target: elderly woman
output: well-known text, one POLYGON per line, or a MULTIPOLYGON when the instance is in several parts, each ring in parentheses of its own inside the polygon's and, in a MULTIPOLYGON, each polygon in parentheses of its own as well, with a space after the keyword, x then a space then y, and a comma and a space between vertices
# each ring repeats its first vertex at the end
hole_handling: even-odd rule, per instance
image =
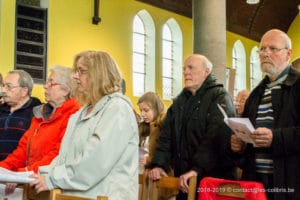
POLYGON ((117 65, 111 56, 105 52, 99 51, 87 51, 77 54, 74 63, 74 74, 73 76, 77 83, 77 93, 76 95, 85 106, 79 110, 76 114, 71 117, 62 144, 59 154, 49 166, 41 167, 40 170, 41 176, 34 175, 35 180, 29 185, 34 186, 37 192, 59 188, 63 189, 64 193, 94 198, 98 195, 103 195, 108 196, 110 200, 133 200, 138 198, 138 132, 137 125, 132 105, 129 99, 121 93, 121 76, 117 65))
MULTIPOLYGON (((0 162, 0 167, 15 171, 28 171, 32 170, 36 172, 38 171, 38 167, 44 165, 48 165, 52 160, 58 154, 62 138, 63 138, 69 117, 80 108, 79 104, 72 96, 72 90, 73 86, 71 79, 71 68, 56 66, 50 69, 50 74, 47 81, 44 85, 45 93, 45 99, 48 103, 34 107, 33 112, 34 116, 32 120, 30 128, 27 130, 21 138, 17 148, 12 153, 8 155, 6 159, 0 162)), ((7 184, 6 191, 8 193, 12 192, 17 184, 7 184)))

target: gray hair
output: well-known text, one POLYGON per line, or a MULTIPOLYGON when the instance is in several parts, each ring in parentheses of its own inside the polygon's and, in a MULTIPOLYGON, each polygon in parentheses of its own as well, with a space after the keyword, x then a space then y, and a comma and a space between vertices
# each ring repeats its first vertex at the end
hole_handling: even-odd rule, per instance
POLYGON ((287 34, 283 34, 286 36, 284 36, 286 41, 286 48, 291 49, 292 49, 292 42, 290 38, 287 34))
POLYGON ((283 40, 284 38, 286 44, 285 45, 287 46, 284 46, 288 49, 292 49, 292 42, 289 36, 283 31, 279 29, 272 29, 268 31, 263 35, 263 37, 267 34, 271 32, 274 32, 272 33, 276 32, 277 36, 279 35, 279 36, 283 37, 283 40))
POLYGON ((71 98, 69 97, 73 96, 74 85, 74 81, 71 76, 72 74, 72 69, 69 67, 62 66, 58 65, 55 65, 49 69, 50 73, 51 73, 55 74, 57 78, 57 82, 58 82, 62 85, 60 86, 67 88, 65 89, 69 89, 70 93, 68 94, 67 98, 71 98))
POLYGON ((20 87, 24 87, 28 88, 28 96, 31 96, 32 91, 34 83, 32 78, 30 74, 27 72, 23 70, 11 70, 13 71, 9 71, 8 74, 18 74, 19 76, 19 78, 18 82, 20 86, 20 87))

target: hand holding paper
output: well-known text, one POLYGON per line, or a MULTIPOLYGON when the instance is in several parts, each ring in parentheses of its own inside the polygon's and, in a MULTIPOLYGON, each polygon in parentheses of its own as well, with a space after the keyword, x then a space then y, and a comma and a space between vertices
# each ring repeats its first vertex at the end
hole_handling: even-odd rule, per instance
POLYGON ((254 146, 255 144, 252 138, 251 139, 251 135, 254 131, 255 130, 252 124, 248 118, 229 118, 223 108, 218 104, 217 105, 224 117, 224 121, 227 125, 237 136, 239 138, 243 141, 247 143, 252 143, 254 146))

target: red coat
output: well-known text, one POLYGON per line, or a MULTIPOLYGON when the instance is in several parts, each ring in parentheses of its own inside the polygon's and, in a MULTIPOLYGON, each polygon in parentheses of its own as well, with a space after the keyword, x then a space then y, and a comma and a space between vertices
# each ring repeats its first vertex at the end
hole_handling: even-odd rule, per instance
POLYGON ((56 108, 53 112, 49 119, 43 119, 46 114, 45 109, 47 104, 42 106, 39 112, 34 112, 34 116, 31 123, 30 127, 24 134, 20 140, 18 145, 16 149, 4 160, 0 162, 0 166, 10 170, 17 171, 32 171, 37 172, 39 166, 47 165, 51 163, 52 159, 56 157, 59 151, 60 145, 66 129, 69 117, 81 107, 75 99, 68 99, 61 106, 56 108))

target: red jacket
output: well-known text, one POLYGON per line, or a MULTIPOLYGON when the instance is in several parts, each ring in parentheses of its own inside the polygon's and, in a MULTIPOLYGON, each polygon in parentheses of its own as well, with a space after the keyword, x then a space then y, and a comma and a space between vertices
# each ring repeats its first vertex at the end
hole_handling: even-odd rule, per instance
POLYGON ((51 163, 52 159, 56 157, 59 151, 60 145, 66 129, 69 117, 81 107, 75 99, 68 99, 61 106, 56 108, 52 113, 48 119, 43 118, 50 113, 46 111, 49 107, 49 104, 46 104, 39 107, 35 108, 34 112, 34 116, 31 123, 30 127, 24 134, 21 138, 17 147, 12 153, 8 155, 6 159, 0 162, 0 166, 10 170, 17 171, 32 171, 37 172, 39 166, 47 165, 51 163))

